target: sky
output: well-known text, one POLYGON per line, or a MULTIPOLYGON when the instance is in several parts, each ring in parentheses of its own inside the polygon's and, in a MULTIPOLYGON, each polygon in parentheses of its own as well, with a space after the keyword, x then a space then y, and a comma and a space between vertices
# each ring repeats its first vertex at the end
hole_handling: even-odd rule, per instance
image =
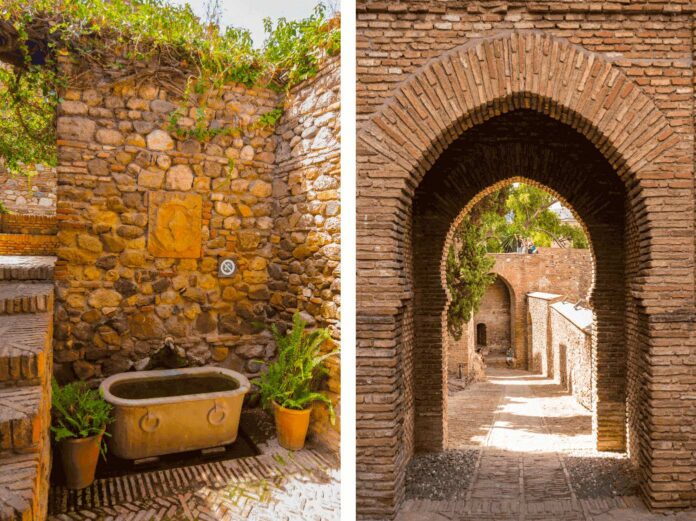
MULTIPOLYGON (((268 17, 274 20, 281 17, 285 17, 289 20, 295 20, 305 18, 311 14, 320 0, 219 0, 222 11, 222 26, 229 26, 242 27, 250 30, 256 47, 260 47, 264 41, 263 18, 268 17)), ((169 0, 174 4, 182 5, 186 3, 190 4, 194 12, 201 17, 205 17, 207 0, 169 0)), ((334 4, 337 2, 325 2, 325 4, 334 4)))

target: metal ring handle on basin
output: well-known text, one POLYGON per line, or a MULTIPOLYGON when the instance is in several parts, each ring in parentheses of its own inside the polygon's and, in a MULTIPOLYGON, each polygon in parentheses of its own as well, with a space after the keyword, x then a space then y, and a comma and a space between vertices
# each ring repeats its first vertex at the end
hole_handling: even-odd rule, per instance
POLYGON ((160 418, 153 414, 148 411, 139 419, 139 425, 142 430, 146 432, 151 433, 155 431, 159 427, 160 423, 160 418))
POLYGON ((227 417, 227 413, 224 407, 219 406, 216 402, 213 407, 209 411, 207 416, 208 422, 212 425, 217 426, 223 423, 227 417), (219 419, 215 417, 216 414, 219 415, 219 419))

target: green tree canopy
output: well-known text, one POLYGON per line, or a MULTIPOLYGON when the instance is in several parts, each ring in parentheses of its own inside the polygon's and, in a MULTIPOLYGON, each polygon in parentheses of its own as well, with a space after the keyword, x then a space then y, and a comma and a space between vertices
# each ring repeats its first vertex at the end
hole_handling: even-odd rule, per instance
POLYGON ((564 222, 551 207, 558 206, 559 200, 545 190, 523 183, 515 183, 486 197, 477 206, 483 207, 477 213, 477 224, 482 227, 487 249, 490 253, 515 252, 519 246, 525 247, 531 244, 543 247, 549 247, 555 244, 560 247, 588 248, 588 241, 581 227, 576 224, 564 222))

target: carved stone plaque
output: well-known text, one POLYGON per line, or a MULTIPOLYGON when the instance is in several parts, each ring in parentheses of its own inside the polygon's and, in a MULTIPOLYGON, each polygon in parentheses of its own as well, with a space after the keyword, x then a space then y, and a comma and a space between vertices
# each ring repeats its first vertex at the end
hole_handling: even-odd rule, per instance
POLYGON ((182 258, 199 258, 201 254, 202 230, 202 200, 199 195, 191 194, 182 194, 167 192, 150 192, 149 197, 149 217, 148 250, 151 254, 157 257, 182 258))

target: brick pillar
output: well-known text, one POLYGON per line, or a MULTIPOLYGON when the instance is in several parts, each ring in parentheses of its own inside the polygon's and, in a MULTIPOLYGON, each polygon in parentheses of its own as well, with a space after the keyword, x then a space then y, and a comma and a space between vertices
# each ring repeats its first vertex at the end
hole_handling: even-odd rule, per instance
POLYGON ((603 225, 596 224, 592 231, 592 240, 595 250, 596 259, 594 288, 591 299, 595 316, 593 338, 593 430, 598 450, 607 451, 623 451, 626 447, 626 371, 627 357, 625 327, 625 302, 623 242, 617 226, 603 225))
POLYGON ((419 213, 417 201, 414 205, 413 261, 414 291, 414 387, 415 417, 415 450, 420 451, 440 451, 445 449, 447 442, 447 338, 445 309, 447 302, 447 295, 442 283, 443 277, 441 261, 446 237, 451 219, 436 208, 423 208, 425 213, 419 213))

